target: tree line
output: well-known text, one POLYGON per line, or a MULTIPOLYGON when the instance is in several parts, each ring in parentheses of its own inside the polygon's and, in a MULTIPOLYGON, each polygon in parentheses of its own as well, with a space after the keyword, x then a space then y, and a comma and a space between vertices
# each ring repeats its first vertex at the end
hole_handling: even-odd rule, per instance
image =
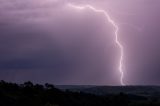
POLYGON ((89 94, 81 92, 73 92, 68 90, 64 91, 61 90, 56 88, 54 85, 46 83, 45 85, 35 84, 29 81, 24 83, 25 84, 19 84, 6 82, 2 80, 1 82, 0 80, 0 106, 152 106, 160 106, 160 102, 156 99, 151 100, 145 97, 141 97, 133 95, 129 95, 124 93, 106 95, 101 96, 99 95, 89 94))

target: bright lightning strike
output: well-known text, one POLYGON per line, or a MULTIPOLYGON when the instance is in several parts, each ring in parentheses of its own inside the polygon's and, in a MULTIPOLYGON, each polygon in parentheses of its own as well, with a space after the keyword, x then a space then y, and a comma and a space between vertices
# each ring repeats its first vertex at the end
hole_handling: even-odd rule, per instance
POLYGON ((76 9, 82 10, 86 9, 90 9, 95 12, 103 14, 106 18, 108 22, 112 24, 114 26, 115 30, 114 34, 115 32, 115 41, 118 46, 120 49, 120 54, 119 65, 118 69, 119 69, 121 75, 120 79, 121 85, 125 85, 125 83, 123 81, 124 76, 123 69, 123 56, 124 54, 123 47, 118 38, 118 34, 119 28, 115 21, 113 20, 107 12, 107 11, 101 9, 97 9, 94 7, 90 5, 87 5, 79 6, 69 3, 68 2, 68 6, 69 6, 76 9))

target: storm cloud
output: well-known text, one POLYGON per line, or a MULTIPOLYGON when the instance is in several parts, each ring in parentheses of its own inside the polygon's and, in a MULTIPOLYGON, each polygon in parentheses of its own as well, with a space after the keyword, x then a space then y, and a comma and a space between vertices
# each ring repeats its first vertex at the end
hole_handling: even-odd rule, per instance
POLYGON ((47 82, 55 84, 93 84, 120 85, 120 74, 118 70, 119 49, 115 43, 114 28, 105 18, 102 14, 98 14, 90 10, 78 11, 67 7, 65 3, 71 2, 77 4, 90 4, 98 8, 107 10, 111 16, 119 26, 120 29, 119 34, 119 38, 124 47, 125 54, 124 61, 124 82, 128 84, 152 84, 159 85, 160 83, 159 74, 160 64, 160 46, 159 48, 160 34, 159 26, 160 16, 159 10, 160 0, 137 0, 133 1, 129 0, 116 1, 108 0, 97 1, 93 0, 76 1, 72 0, 22 0, 4 0, 0 2, 0 79, 15 82, 21 82, 30 80, 34 82, 43 83, 47 82))

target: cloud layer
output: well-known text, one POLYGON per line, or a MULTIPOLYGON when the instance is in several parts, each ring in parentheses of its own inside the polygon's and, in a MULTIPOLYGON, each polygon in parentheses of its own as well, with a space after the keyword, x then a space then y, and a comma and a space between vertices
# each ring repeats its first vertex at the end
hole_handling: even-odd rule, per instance
POLYGON ((125 59, 124 63, 125 75, 124 81, 129 84, 160 84, 159 73, 160 66, 159 65, 160 58, 159 57, 160 51, 159 44, 160 36, 159 38, 160 31, 158 22, 160 21, 159 6, 159 0, 152 1, 150 0, 141 0, 129 1, 125 0, 116 2, 110 0, 98 2, 93 0, 87 1, 77 1, 41 0, 13 0, 7 0, 3 1, 0 1, 0 78, 6 80, 20 82, 31 80, 35 82, 43 83, 48 82, 56 84, 102 84, 119 85, 120 74, 117 69, 119 56, 119 50, 114 41, 114 31, 113 26, 106 22, 105 18, 101 15, 97 14, 90 10, 82 11, 77 11, 67 7, 65 4, 68 2, 83 4, 89 3, 98 8, 101 8, 107 10, 120 27, 120 39, 125 49, 125 59))

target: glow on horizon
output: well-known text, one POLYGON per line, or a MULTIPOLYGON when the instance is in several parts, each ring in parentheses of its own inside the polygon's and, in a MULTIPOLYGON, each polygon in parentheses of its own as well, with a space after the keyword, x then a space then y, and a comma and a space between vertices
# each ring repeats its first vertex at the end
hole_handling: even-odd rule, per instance
POLYGON ((118 46, 120 50, 120 53, 119 66, 118 68, 121 75, 120 77, 120 81, 121 85, 125 85, 124 81, 123 80, 124 76, 123 67, 123 61, 124 53, 123 46, 120 42, 118 38, 118 34, 119 28, 115 21, 113 20, 107 12, 107 11, 102 9, 98 9, 92 6, 87 4, 88 5, 79 6, 69 3, 67 5, 75 9, 81 10, 88 9, 86 8, 90 9, 95 12, 100 13, 101 13, 106 17, 107 21, 113 25, 115 29, 115 33, 114 31, 115 35, 115 41, 118 46))

